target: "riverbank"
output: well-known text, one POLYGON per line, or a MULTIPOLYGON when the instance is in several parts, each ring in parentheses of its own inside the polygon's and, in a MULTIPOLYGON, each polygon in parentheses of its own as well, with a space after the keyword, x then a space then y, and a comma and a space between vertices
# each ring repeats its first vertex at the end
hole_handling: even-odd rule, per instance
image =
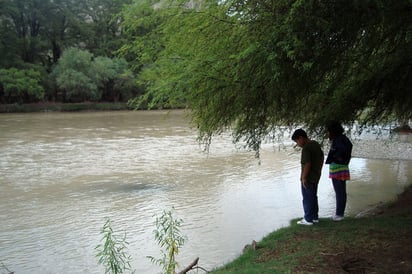
POLYGON ((352 157, 374 159, 402 160, 412 161, 412 134, 395 134, 390 138, 376 138, 367 140, 357 139, 353 140, 353 144, 354 148, 352 157))
POLYGON ((130 110, 126 103, 95 103, 91 102, 79 103, 51 103, 48 102, 44 103, 22 104, 0 104, 0 113, 20 113, 43 112, 64 112, 87 111, 102 111, 125 110, 130 110))
POLYGON ((320 223, 313 226, 298 226, 293 219, 290 226, 271 233, 255 245, 248 246, 243 255, 225 266, 212 272, 216 274, 237 273, 347 273, 412 273, 412 255, 410 251, 412 244, 412 186, 409 186, 396 200, 385 205, 380 205, 368 212, 367 216, 356 218, 347 218, 339 223, 328 219, 320 219, 320 223))

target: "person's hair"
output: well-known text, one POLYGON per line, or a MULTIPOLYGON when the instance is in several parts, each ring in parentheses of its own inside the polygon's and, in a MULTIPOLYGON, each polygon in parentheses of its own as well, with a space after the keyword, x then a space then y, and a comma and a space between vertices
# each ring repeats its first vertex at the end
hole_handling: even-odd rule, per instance
POLYGON ((294 141, 295 141, 300 137, 308 138, 307 134, 304 130, 300 128, 300 129, 295 130, 293 134, 292 133, 292 138, 290 138, 294 141))
POLYGON ((344 130, 340 122, 336 121, 331 121, 327 124, 326 128, 329 133, 334 136, 339 136, 343 134, 344 132, 344 130))

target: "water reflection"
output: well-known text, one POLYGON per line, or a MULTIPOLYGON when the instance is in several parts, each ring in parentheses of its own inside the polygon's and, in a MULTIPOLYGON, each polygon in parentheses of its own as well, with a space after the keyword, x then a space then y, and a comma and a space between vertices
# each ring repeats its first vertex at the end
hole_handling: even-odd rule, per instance
MULTIPOLYGON (((146 256, 158 256, 159 252, 153 237, 154 215, 173 206, 178 216, 185 221, 181 231, 189 238, 177 259, 185 266, 198 256, 201 265, 209 269, 227 262, 239 254, 246 243, 260 239, 268 233, 289 223, 290 219, 300 217, 302 212, 299 184, 299 152, 289 148, 279 151, 268 144, 262 149, 260 166, 253 153, 236 150, 228 136, 215 139, 209 155, 205 155, 196 141, 196 132, 191 130, 183 112, 152 112, 57 113, 49 114, 0 114, 0 260, 17 273, 104 273, 103 269, 97 265, 94 248, 100 241, 100 230, 106 217, 111 217, 115 231, 127 231, 130 254, 134 260, 132 264, 138 273, 157 273, 159 269, 151 264, 146 256)), ((412 178, 411 161, 369 160, 355 157, 351 164, 352 180, 348 185, 348 213, 354 215, 366 206, 393 198, 412 178)), ((331 216, 334 209, 334 194, 325 167, 319 189, 320 217, 331 216)))

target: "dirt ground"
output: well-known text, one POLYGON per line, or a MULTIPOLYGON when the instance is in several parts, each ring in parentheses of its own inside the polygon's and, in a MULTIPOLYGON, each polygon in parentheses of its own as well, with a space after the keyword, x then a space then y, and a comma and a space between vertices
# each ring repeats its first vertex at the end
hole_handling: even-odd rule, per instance
POLYGON ((368 234, 372 240, 370 241, 365 240, 362 244, 356 243, 351 244, 345 247, 337 247, 338 253, 330 256, 323 256, 325 259, 323 266, 314 272, 327 273, 408 273, 412 273, 412 226, 411 222, 412 208, 412 187, 408 187, 399 197, 397 201, 392 204, 378 207, 371 213, 371 216, 392 216, 405 220, 406 224, 411 224, 411 226, 399 230, 399 233, 387 233, 387 231, 374 230, 368 227, 368 234))

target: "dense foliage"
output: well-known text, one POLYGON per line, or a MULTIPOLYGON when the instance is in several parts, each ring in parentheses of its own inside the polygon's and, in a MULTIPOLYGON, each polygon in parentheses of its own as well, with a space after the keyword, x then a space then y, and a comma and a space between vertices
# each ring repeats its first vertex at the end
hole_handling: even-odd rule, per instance
MULTIPOLYGON (((0 68, 8 70, 22 70, 20 71, 34 70, 40 72, 40 83, 33 81, 26 82, 24 87, 20 84, 20 94, 11 96, 8 90, 10 85, 0 80, 0 103, 27 103, 40 101, 57 101, 68 102, 73 101, 74 96, 58 96, 63 93, 69 94, 79 92, 79 87, 85 86, 84 94, 77 94, 76 97, 86 100, 106 101, 127 100, 136 94, 130 94, 131 89, 130 84, 134 77, 130 72, 126 73, 117 72, 120 77, 102 86, 98 86, 92 97, 90 91, 96 83, 91 82, 81 74, 70 71, 65 72, 67 77, 65 81, 61 78, 57 81, 51 73, 67 49, 76 48, 90 52, 92 58, 104 58, 99 61, 119 63, 114 53, 126 42, 121 27, 122 19, 118 15, 124 6, 132 0, 18 0, 5 0, 0 2, 0 68), (128 86, 127 91, 121 97, 115 89, 119 89, 123 85, 128 86), (35 96, 26 96, 38 89, 37 85, 41 86, 43 97, 37 91, 35 96), (106 90, 110 84, 118 87, 106 90), (72 86, 72 90, 67 90, 68 85, 72 86), (107 58, 113 59, 110 62, 107 58), (60 88, 63 84, 64 88, 60 88)), ((100 69, 99 74, 113 74, 113 68, 105 65, 97 66, 97 60, 94 69, 100 69), (109 68, 109 71, 100 71, 104 68, 109 68)), ((123 62, 121 66, 128 65, 123 62)))
POLYGON ((2 84, 3 94, 3 100, 6 102, 22 102, 26 99, 27 100, 34 100, 43 98, 45 93, 43 88, 40 83, 41 79, 41 76, 39 72, 32 69, 27 69, 19 70, 15 68, 8 69, 0 69, 0 83, 2 84))
MULTIPOLYGON (((149 42, 154 37, 161 41, 161 50, 155 52, 156 58, 145 64, 139 78, 147 84, 148 98, 156 103, 162 104, 167 97, 167 103, 184 100, 193 111, 193 118, 200 131, 200 137, 207 143, 213 135, 231 127, 236 141, 244 139, 249 147, 258 150, 263 138, 281 126, 292 126, 303 125, 311 129, 318 129, 331 119, 337 119, 348 123, 357 120, 364 124, 398 120, 405 121, 412 117, 411 70, 412 66, 411 25, 412 2, 405 0, 375 1, 309 1, 303 0, 253 1, 233 1, 165 2, 153 9, 163 21, 150 27, 154 28, 145 35, 149 42)), ((126 18, 127 29, 136 31, 143 28, 148 20, 135 21, 126 18)), ((141 57, 148 52, 142 49, 141 57)))
POLYGON ((134 79, 129 70, 127 63, 124 59, 103 57, 94 57, 90 52, 74 48, 70 48, 65 51, 53 71, 52 78, 55 79, 58 87, 63 93, 63 97, 65 101, 79 102, 88 101, 96 101, 105 98, 107 100, 116 102, 123 97, 129 98, 133 90, 131 83, 134 79))

